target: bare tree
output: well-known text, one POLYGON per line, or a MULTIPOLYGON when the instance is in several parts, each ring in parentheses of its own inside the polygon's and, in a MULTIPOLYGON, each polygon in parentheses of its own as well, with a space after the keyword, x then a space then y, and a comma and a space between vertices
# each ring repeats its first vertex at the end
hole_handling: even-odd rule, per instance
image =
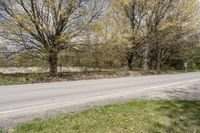
POLYGON ((104 11, 104 7, 107 3, 103 0, 16 0, 10 1, 4 0, 0 0, 0 14, 3 19, 1 22, 1 35, 6 39, 8 39, 16 43, 20 44, 20 49, 27 52, 27 51, 35 57, 41 58, 45 60, 48 60, 50 68, 50 74, 54 76, 57 72, 58 58, 59 52, 65 49, 70 49, 79 50, 79 46, 82 44, 81 42, 84 35, 83 33, 87 30, 88 25, 98 18, 100 14, 104 11))
POLYGON ((195 21, 198 16, 197 11, 198 13, 198 1, 196 0, 186 1, 188 0, 182 0, 178 1, 174 0, 156 0, 152 5, 151 1, 148 5, 148 13, 146 19, 145 18, 147 29, 147 42, 145 43, 144 62, 144 70, 148 72, 149 60, 149 52, 153 50, 155 54, 153 58, 155 58, 156 68, 159 72, 160 71, 162 62, 165 62, 171 55, 172 51, 176 51, 177 47, 180 43, 180 41, 188 37, 186 36, 191 36, 191 34, 196 34, 197 29, 196 24, 197 24, 195 21), (193 29, 192 31, 190 25, 193 24, 193 29))
POLYGON ((194 23, 198 21, 193 18, 198 17, 197 13, 199 4, 197 0, 178 0, 180 1, 174 0, 128 0, 124 1, 120 0, 116 2, 116 4, 118 9, 121 14, 129 19, 130 26, 131 32, 129 33, 131 36, 130 41, 132 44, 128 52, 128 65, 130 70, 132 67, 131 65, 133 61, 133 57, 135 56, 135 51, 139 51, 137 50, 141 48, 143 53, 139 53, 143 56, 143 68, 145 72, 149 70, 150 59, 149 55, 152 47, 157 46, 156 52, 157 69, 160 70, 161 60, 161 56, 166 53, 163 45, 169 45, 179 43, 180 39, 184 38, 184 34, 186 37, 186 32, 184 31, 190 31, 187 35, 192 33, 191 30, 185 30, 188 29, 192 29, 190 25, 193 25, 193 29, 197 30, 194 23))
POLYGON ((143 43, 145 39, 145 34, 143 33, 147 30, 144 29, 146 28, 144 24, 144 20, 147 12, 147 0, 132 0, 128 1, 128 4, 126 3, 121 2, 124 12, 125 10, 125 15, 129 18, 131 31, 131 36, 130 40, 132 44, 130 51, 128 51, 127 55, 128 65, 129 69, 132 69, 132 65, 134 54, 138 47, 140 47, 142 43, 143 43))

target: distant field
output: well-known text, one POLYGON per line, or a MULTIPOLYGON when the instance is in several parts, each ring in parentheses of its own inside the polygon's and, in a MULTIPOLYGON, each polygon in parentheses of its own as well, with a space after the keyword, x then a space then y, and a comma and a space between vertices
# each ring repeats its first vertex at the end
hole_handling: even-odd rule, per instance
MULTIPOLYGON (((49 72, 49 68, 47 67, 0 67, 0 73, 7 74, 12 74, 19 73, 23 74, 38 73, 47 73, 49 72)), ((58 67, 58 72, 82 72, 86 71, 86 70, 90 72, 93 71, 109 71, 107 72, 112 71, 127 71, 127 69, 126 68, 112 69, 103 69, 95 68, 97 69, 91 68, 87 68, 87 69, 84 67, 58 67)), ((173 73, 182 73, 186 71, 184 70, 162 70, 164 71, 160 71, 160 74, 173 73)), ((149 74, 159 74, 155 70, 151 70, 147 73, 149 74)), ((136 70, 138 71, 133 71, 136 72, 145 73, 141 70, 136 70)), ((191 71, 193 71, 192 69, 191 71)), ((197 71, 196 69, 195 71, 197 71)))
MULTIPOLYGON (((2 67, 4 68, 0 68, 0 73, 8 74, 15 73, 45 73, 49 72, 49 68, 41 67, 2 67)), ((80 72, 84 70, 84 68, 78 67, 61 67, 63 68, 58 67, 58 71, 61 72, 80 72)))
POLYGON ((19 125, 11 131, 18 133, 80 133, 200 133, 200 101, 138 101, 133 101, 123 104, 119 104, 102 107, 95 109, 90 109, 83 112, 70 115, 63 116, 55 118, 51 118, 46 120, 36 120, 26 124, 19 125))

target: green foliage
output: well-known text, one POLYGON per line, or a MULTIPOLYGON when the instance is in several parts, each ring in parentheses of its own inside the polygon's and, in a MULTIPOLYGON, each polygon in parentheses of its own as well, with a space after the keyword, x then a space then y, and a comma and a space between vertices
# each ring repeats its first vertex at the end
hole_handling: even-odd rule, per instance
POLYGON ((77 114, 63 116, 55 118, 51 118, 46 120, 35 120, 32 122, 26 124, 18 125, 15 130, 16 133, 28 133, 26 132, 37 133, 62 132, 76 133, 80 132, 85 133, 92 133, 96 132, 103 133, 108 132, 112 133, 116 132, 139 133, 137 132, 152 133, 156 133, 160 132, 165 133, 187 133, 200 132, 200 126, 199 128, 200 120, 200 102, 190 101, 133 101, 127 103, 114 105, 110 105, 99 108, 94 109, 90 109, 77 114))

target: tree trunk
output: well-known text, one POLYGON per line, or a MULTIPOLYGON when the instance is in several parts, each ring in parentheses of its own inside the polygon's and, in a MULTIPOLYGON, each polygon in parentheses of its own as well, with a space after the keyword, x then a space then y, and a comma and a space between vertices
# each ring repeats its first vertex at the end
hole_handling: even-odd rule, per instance
POLYGON ((56 51, 51 51, 49 54, 49 65, 50 71, 49 72, 51 76, 56 76, 57 74, 58 59, 58 52, 56 51))
POLYGON ((128 56, 128 69, 131 70, 132 70, 132 66, 133 58, 133 53, 131 52, 128 56))
POLYGON ((161 56, 160 58, 161 54, 161 48, 158 48, 157 62, 157 71, 160 72, 161 68, 161 56))
POLYGON ((149 71, 149 65, 148 67, 149 59, 149 44, 146 44, 145 48, 144 49, 144 53, 143 57, 144 55, 144 59, 143 68, 146 73, 147 72, 149 71))
POLYGON ((157 63, 157 71, 160 72, 161 70, 161 62, 159 60, 157 63))

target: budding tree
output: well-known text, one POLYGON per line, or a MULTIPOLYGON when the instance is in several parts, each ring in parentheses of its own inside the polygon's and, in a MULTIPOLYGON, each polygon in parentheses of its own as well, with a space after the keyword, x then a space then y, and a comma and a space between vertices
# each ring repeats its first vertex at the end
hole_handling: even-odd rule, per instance
POLYGON ((49 62, 50 70, 50 75, 55 75, 57 72, 58 56, 60 52, 65 49, 74 49, 79 50, 80 40, 82 40, 84 31, 87 30, 87 25, 97 19, 99 15, 103 12, 105 4, 104 0, 27 0, 16 0, 10 1, 4 0, 0 0, 0 14, 2 19, 0 24, 1 28, 1 36, 14 42, 20 44, 20 50, 27 51, 35 57, 41 58, 49 62))
POLYGON ((115 2, 119 11, 120 11, 122 15, 127 17, 129 20, 131 32, 131 37, 130 41, 132 45, 129 52, 130 56, 129 57, 129 66, 131 65, 133 60, 134 52, 138 47, 142 48, 143 52, 143 67, 145 71, 148 71, 150 62, 150 51, 152 51, 152 47, 157 47, 156 52, 157 69, 160 69, 162 55, 163 51, 165 54, 166 47, 164 46, 170 45, 170 48, 174 48, 172 44, 179 44, 180 40, 186 38, 187 35, 192 33, 191 29, 197 30, 196 25, 197 20, 196 20, 199 4, 200 3, 196 0, 156 0, 120 0, 115 2))

